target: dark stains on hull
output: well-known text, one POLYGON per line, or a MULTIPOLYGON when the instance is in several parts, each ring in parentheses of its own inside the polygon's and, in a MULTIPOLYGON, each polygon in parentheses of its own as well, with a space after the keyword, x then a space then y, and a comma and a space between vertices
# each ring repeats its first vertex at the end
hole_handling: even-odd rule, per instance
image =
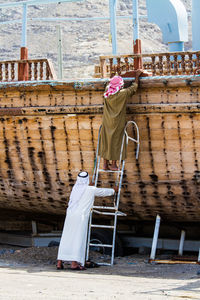
POLYGON ((78 142, 80 155, 81 169, 80 171, 83 171, 84 169, 84 163, 82 150, 81 146, 80 131, 79 127, 78 116, 76 116, 77 127, 78 135, 78 142))
POLYGON ((127 174, 126 170, 124 170, 123 179, 124 184, 125 182, 125 186, 123 183, 123 195, 125 199, 126 197, 127 201, 126 201, 129 208, 128 213, 128 215, 134 215, 134 205, 135 207, 134 198, 132 193, 128 187, 127 174))
MULTIPOLYGON (((17 133, 15 121, 13 122, 14 128, 13 130, 14 134, 14 142, 18 159, 19 159, 20 165, 21 171, 22 169, 23 177, 23 182, 22 180, 23 187, 22 191, 23 193, 23 197, 30 201, 29 195, 29 191, 25 189, 27 184, 28 179, 26 175, 24 164, 23 157, 21 153, 21 147, 20 142, 18 138, 17 133)), ((26 118, 18 120, 18 123, 21 124, 22 124, 24 120, 24 122, 27 122, 27 119, 26 118)), ((25 129, 25 131, 27 127, 28 128, 26 125, 25 129)), ((30 206, 30 203, 29 204, 30 206)))
POLYGON ((172 190, 172 188, 170 182, 170 174, 168 161, 167 156, 167 152, 166 150, 167 146, 166 142, 165 125, 165 118, 162 114, 161 130, 162 128, 163 138, 163 146, 164 144, 163 151, 165 162, 166 170, 167 184, 166 182, 167 194, 165 197, 165 199, 168 201, 168 205, 172 207, 170 208, 176 212, 177 212, 177 206, 173 204, 175 199, 175 196, 172 190))
POLYGON ((89 95, 89 105, 93 104, 92 103, 92 92, 90 90, 89 95))
POLYGON ((93 147, 94 162, 95 160, 96 154, 96 150, 94 142, 94 135, 93 122, 94 116, 89 116, 90 123, 91 133, 92 149, 93 147))
MULTIPOLYGON (((38 175, 37 174, 37 173, 39 170, 36 164, 35 157, 35 149, 32 145, 32 141, 30 136, 29 134, 29 130, 28 123, 26 127, 25 125, 25 130, 27 142, 28 144, 27 148, 28 152, 28 157, 32 171, 34 181, 33 182, 33 188, 36 195, 35 196, 40 203, 41 206, 43 206, 41 197, 39 195, 39 188, 38 184, 39 180, 40 180, 38 175)), ((26 121, 24 117, 24 122, 27 122, 27 119, 26 121)))
POLYGON ((14 129, 13 127, 14 137, 14 143, 18 159, 20 163, 20 167, 22 171, 24 178, 24 180, 27 180, 25 172, 24 164, 23 159, 21 153, 21 147, 20 142, 18 138, 17 133, 15 121, 13 121, 13 125, 14 129))
POLYGON ((140 168, 140 165, 139 158, 136 162, 137 173, 138 177, 138 186, 139 188, 142 201, 141 203, 143 207, 144 206, 147 211, 148 207, 150 210, 150 206, 148 205, 147 192, 145 187, 145 183, 142 180, 140 168))
POLYGON ((150 124, 149 117, 146 117, 147 130, 148 136, 148 144, 149 150, 150 160, 152 171, 152 173, 148 175, 151 179, 151 183, 154 189, 154 192, 152 193, 153 199, 154 197, 157 203, 157 206, 159 210, 162 209, 162 204, 158 191, 158 177, 155 173, 154 164, 154 160, 152 151, 151 134, 150 124))
MULTIPOLYGON (((145 183, 142 180, 141 172, 140 167, 140 156, 137 160, 136 158, 136 165, 138 180, 138 184, 139 188, 142 201, 142 206, 146 207, 145 208, 145 210, 150 210, 150 206, 148 205, 147 192, 145 187, 145 183)), ((133 129, 133 137, 135 134, 134 128, 133 127, 132 131, 133 129)), ((136 154, 136 148, 135 150, 135 156, 136 154)), ((127 183, 128 185, 128 182, 127 183)))
POLYGON ((51 136, 52 144, 53 148, 54 162, 56 174, 56 179, 57 183, 62 183, 60 178, 58 166, 57 156, 56 152, 55 139, 55 134, 56 128, 53 124, 53 118, 51 118, 51 124, 50 128, 51 136))
POLYGON ((4 124, 5 119, 3 118, 0 119, 3 124, 3 141, 5 149, 5 162, 7 165, 8 166, 7 173, 9 179, 10 187, 11 185, 11 189, 15 194, 15 182, 16 184, 15 176, 12 163, 11 157, 9 151, 9 146, 10 148, 9 142, 6 136, 6 130, 4 124))
POLYGON ((39 153, 38 157, 39 157, 43 172, 42 173, 44 178, 44 182, 46 186, 48 189, 49 193, 52 188, 51 177, 49 172, 48 171, 47 166, 47 162, 45 150, 44 145, 44 140, 42 132, 41 122, 38 119, 38 123, 39 127, 38 128, 40 139, 42 151, 40 152, 39 153))
POLYGON ((196 195, 199 200, 200 200, 200 192, 199 188, 200 180, 200 172, 199 168, 197 152, 196 143, 195 133, 194 124, 193 116, 191 114, 190 116, 192 128, 192 143, 193 147, 194 163, 195 169, 196 169, 193 176, 192 180, 196 190, 196 195))
POLYGON ((3 180, 4 177, 1 170, 2 170, 2 166, 0 164, 0 190, 2 191, 1 194, 2 194, 6 197, 7 197, 6 188, 6 187, 4 183, 4 178, 3 180))
POLYGON ((69 185, 72 187, 74 183, 74 181, 72 177, 71 163, 69 162, 71 161, 70 158, 69 140, 68 134, 67 131, 66 121, 64 119, 63 124, 65 136, 66 151, 67 155, 67 161, 68 169, 69 185))
POLYGON ((181 173, 180 175, 181 179, 180 183, 182 190, 182 194, 185 201, 186 205, 188 208, 194 205, 190 200, 191 196, 190 197, 190 192, 189 192, 186 181, 184 177, 184 172, 183 155, 183 149, 182 144, 181 133, 180 120, 178 120, 182 117, 181 115, 177 115, 177 129, 178 133, 179 149, 180 159, 181 173))

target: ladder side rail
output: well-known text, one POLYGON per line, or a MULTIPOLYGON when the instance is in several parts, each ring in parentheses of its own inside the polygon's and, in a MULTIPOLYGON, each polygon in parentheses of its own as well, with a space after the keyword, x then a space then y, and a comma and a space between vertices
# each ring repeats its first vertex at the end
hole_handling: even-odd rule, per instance
POLYGON ((126 143, 126 147, 128 147, 128 135, 125 129, 122 141, 120 156, 120 163, 119 165, 121 168, 121 173, 118 173, 117 177, 116 182, 119 182, 119 189, 117 194, 116 205, 117 210, 118 210, 120 198, 121 189, 123 177, 125 164, 125 160, 122 160, 122 156, 124 145, 124 140, 126 143), (122 168, 121 165, 121 161, 122 163, 122 168))
POLYGON ((135 123, 137 122, 131 121, 133 125, 134 124, 135 125, 137 134, 137 142, 135 143, 137 143, 136 158, 137 160, 139 155, 140 140, 139 129, 137 124, 135 123))
POLYGON ((124 147, 125 133, 126 132, 124 132, 122 140, 121 148, 120 153, 119 164, 119 168, 120 170, 122 160, 122 156, 124 147))
POLYGON ((99 129, 98 136, 97 150, 96 151, 95 162, 94 169, 93 173, 92 182, 94 182, 96 172, 97 162, 99 149, 100 135, 102 127, 102 124, 99 129))
POLYGON ((128 136, 128 140, 130 140, 136 143, 137 144, 136 155, 136 159, 138 159, 139 153, 140 143, 136 140, 128 136))
POLYGON ((120 198, 122 184, 124 169, 125 165, 125 161, 123 159, 122 168, 122 172, 119 183, 119 187, 117 195, 116 208, 118 210, 120 198))
MULTIPOLYGON (((126 136, 126 146, 128 147, 129 138, 135 142, 139 145, 139 132, 137 124, 133 121, 129 121, 131 122, 128 122, 125 128, 125 129, 122 141, 120 156, 119 165, 119 169, 121 166, 122 156, 124 145, 124 141, 126 136), (129 137, 126 129, 131 123, 135 125, 137 133, 137 140, 133 139, 129 137)), ((113 265, 114 261, 115 242, 116 236, 117 218, 118 215, 116 210, 114 218, 114 222, 113 237, 112 246, 111 265, 113 265)), ((125 160, 123 160, 122 165, 121 173, 117 175, 117 180, 119 180, 119 177, 120 175, 119 188, 117 195, 117 199, 116 208, 118 210, 120 198, 121 189, 123 177, 124 170, 125 164, 125 160)), ((138 157, 138 146, 137 148, 136 155, 136 160, 138 157)))
POLYGON ((140 140, 139 131, 138 124, 137 126, 136 122, 132 121, 128 121, 125 127, 125 132, 128 139, 129 141, 129 139, 137 144, 136 157, 136 159, 138 159, 139 153, 140 140), (130 124, 134 125, 136 129, 136 139, 130 137, 127 132, 127 129, 130 124))
POLYGON ((120 153, 119 166, 118 164, 119 171, 121 168, 121 173, 117 173, 117 177, 115 182, 115 186, 118 186, 119 187, 117 195, 115 193, 114 199, 114 203, 117 210, 118 210, 120 196, 122 180, 123 179, 124 165, 124 160, 122 160, 122 155, 124 146, 125 134, 126 133, 124 133, 122 141, 121 149, 120 153))
POLYGON ((112 246, 111 261, 111 265, 113 265, 114 261, 115 246, 116 234, 117 223, 118 211, 119 204, 120 198, 121 189, 123 177, 124 168, 125 164, 125 160, 123 160, 122 165, 122 172, 119 174, 121 174, 119 183, 119 187, 117 195, 116 208, 116 210, 114 216, 114 222, 113 235, 112 246))
POLYGON ((113 265, 114 261, 115 245, 116 234, 117 220, 117 212, 115 212, 114 221, 113 235, 112 246, 111 262, 111 265, 113 265))
POLYGON ((87 243, 86 260, 89 260, 89 249, 90 245, 91 233, 92 216, 92 214, 93 210, 91 209, 89 218, 88 227, 87 243))
POLYGON ((99 172, 100 161, 101 157, 99 155, 98 158, 97 166, 96 170, 95 183, 95 187, 97 187, 98 178, 99 172))
MULTIPOLYGON (((123 136, 122 141, 120 153, 119 163, 118 167, 119 171, 121 168, 122 160, 122 156, 124 147, 124 143, 126 135, 125 130, 123 136)), ((115 183, 117 187, 117 183, 119 180, 119 176, 122 174, 118 173, 117 175, 116 182, 115 183)))

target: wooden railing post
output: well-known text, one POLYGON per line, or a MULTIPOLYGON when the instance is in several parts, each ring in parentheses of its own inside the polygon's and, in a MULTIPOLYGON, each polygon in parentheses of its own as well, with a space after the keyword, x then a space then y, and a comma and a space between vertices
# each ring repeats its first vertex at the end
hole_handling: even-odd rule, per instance
MULTIPOLYGON (((134 49, 134 54, 139 55, 142 53, 141 44, 141 40, 139 39, 137 39, 134 44, 133 51, 134 49)), ((141 69, 143 69, 143 66, 142 57, 137 57, 135 58, 134 59, 134 70, 141 69)))
MULTIPOLYGON (((20 62, 18 65, 18 81, 25 81, 29 80, 29 66, 28 62, 23 62, 25 63, 20 62)), ((20 54, 20 59, 23 60, 28 60, 28 48, 24 47, 21 47, 20 54)))
POLYGON ((106 78, 107 76, 106 60, 107 59, 100 59, 100 66, 101 76, 102 78, 106 78))

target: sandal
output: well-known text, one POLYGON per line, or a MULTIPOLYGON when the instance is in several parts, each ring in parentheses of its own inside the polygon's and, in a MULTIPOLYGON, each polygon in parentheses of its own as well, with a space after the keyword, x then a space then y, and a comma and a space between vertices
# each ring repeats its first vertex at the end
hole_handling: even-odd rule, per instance
POLYGON ((86 261, 85 266, 87 268, 97 268, 101 266, 96 263, 92 261, 86 261))
POLYGON ((57 262, 57 267, 56 265, 57 270, 63 270, 64 268, 64 267, 63 263, 58 264, 57 262))
POLYGON ((119 168, 116 166, 114 166, 110 165, 109 168, 111 171, 119 171, 119 168))

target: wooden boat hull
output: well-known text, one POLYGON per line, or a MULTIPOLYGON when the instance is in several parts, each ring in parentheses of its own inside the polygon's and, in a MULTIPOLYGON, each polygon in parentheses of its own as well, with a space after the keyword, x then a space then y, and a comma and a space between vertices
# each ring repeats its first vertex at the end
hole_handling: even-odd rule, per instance
MULTIPOLYGON (((87 170, 92 176, 99 127, 101 123, 103 108, 103 92, 105 84, 104 80, 91 81, 84 82, 56 82, 52 81, 33 83, 13 83, 0 85, 0 200, 1 216, 7 211, 15 211, 28 213, 32 215, 51 216, 58 219, 64 216, 70 192, 79 170, 87 170)), ((139 159, 135 160, 135 145, 129 144, 121 199, 120 209, 128 214, 128 218, 135 220, 153 220, 158 213, 168 220, 186 222, 200 222, 200 129, 200 103, 199 92, 200 80, 199 76, 177 76, 166 78, 151 78, 142 79, 139 91, 127 104, 127 120, 134 120, 139 126, 141 141, 139 159)), ((101 176, 100 184, 111 187, 114 183, 114 176, 109 174, 101 176)))

